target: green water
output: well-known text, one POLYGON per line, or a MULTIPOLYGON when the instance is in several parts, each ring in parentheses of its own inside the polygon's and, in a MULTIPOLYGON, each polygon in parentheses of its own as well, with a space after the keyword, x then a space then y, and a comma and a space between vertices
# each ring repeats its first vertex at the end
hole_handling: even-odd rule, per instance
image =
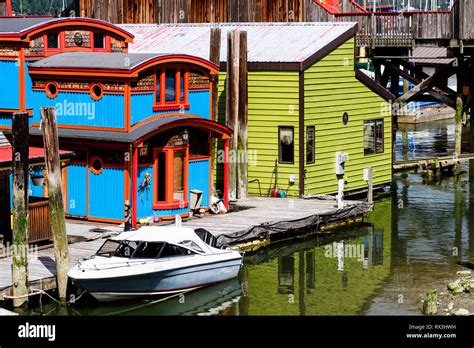
MULTIPOLYGON (((470 167, 463 166, 464 174, 428 184, 419 174, 396 175, 391 196, 378 200, 374 211, 367 216, 363 224, 330 235, 318 236, 276 244, 245 255, 245 264, 238 279, 161 301, 139 301, 100 305, 86 298, 67 310, 51 305, 35 308, 31 314, 64 315, 294 315, 421 315, 420 302, 428 290, 436 286, 444 287, 447 280, 451 279, 457 270, 464 269, 456 263, 462 261, 474 262, 474 219, 469 218, 474 215, 474 180, 469 180, 470 167)), ((452 146, 452 136, 449 123, 437 123, 431 128, 425 126, 422 134, 411 131, 412 143, 408 150, 410 158, 449 150, 452 146)), ((471 174, 474 178, 474 164, 471 164, 471 174)))

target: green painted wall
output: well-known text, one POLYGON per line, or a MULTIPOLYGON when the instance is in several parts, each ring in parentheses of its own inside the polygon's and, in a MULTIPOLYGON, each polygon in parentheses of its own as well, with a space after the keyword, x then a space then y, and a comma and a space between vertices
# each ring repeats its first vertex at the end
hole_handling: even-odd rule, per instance
POLYGON ((350 39, 304 72, 305 86, 305 138, 306 136, 306 126, 315 126, 316 131, 315 140, 315 164, 306 165, 307 171, 305 185, 305 194, 329 194, 337 192, 337 179, 335 173, 335 152, 340 151, 347 152, 349 156, 345 169, 346 190, 353 190, 365 188, 366 184, 363 178, 363 168, 370 166, 374 169, 374 185, 389 183, 391 179, 391 149, 392 145, 390 107, 388 103, 356 78, 354 71, 354 39, 350 39), (363 120, 375 119, 384 117, 384 154, 364 156, 363 137, 363 120), (349 113, 349 121, 347 125, 342 124, 342 115, 345 111, 349 113))
MULTIPOLYGON (((278 164, 278 180, 277 187, 286 191, 289 196, 298 196, 298 176, 299 156, 298 152, 299 136, 298 120, 299 108, 299 74, 295 71, 290 72, 278 71, 261 71, 257 72, 249 71, 248 139, 249 156, 256 160, 249 162, 249 194, 266 196, 274 186, 276 173, 275 162, 278 158, 278 126, 293 126, 295 137, 295 164, 278 164), (294 185, 289 185, 289 175, 295 175, 296 181, 294 185), (256 179, 260 181, 261 193, 257 182, 251 182, 256 179)), ((221 73, 219 77, 219 122, 223 122, 225 113, 225 73, 221 73)), ((217 183, 221 180, 221 170, 217 164, 217 183)))

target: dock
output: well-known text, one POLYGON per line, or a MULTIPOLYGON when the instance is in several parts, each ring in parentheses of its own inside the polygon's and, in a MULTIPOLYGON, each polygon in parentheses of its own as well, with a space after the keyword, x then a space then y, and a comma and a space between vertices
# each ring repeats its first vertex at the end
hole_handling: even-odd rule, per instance
MULTIPOLYGON (((259 198, 255 197, 241 200, 234 203, 230 213, 217 215, 206 215, 202 217, 196 217, 183 222, 183 226, 194 228, 204 228, 215 236, 219 245, 229 245, 243 250, 254 249, 268 244, 274 241, 294 238, 309 233, 326 233, 335 228, 362 221, 364 214, 372 209, 373 205, 359 201, 345 201, 345 208, 337 209, 335 200, 327 199, 321 199, 259 198)), ((48 291, 56 288, 54 253, 54 249, 50 247, 30 254, 28 258, 29 262, 29 278, 31 291, 38 290, 48 291)), ((105 239, 96 237, 91 240, 69 244, 70 262, 71 266, 75 265, 79 260, 94 254, 103 243, 105 239)), ((0 258, 0 301, 5 300, 4 295, 11 296, 11 257, 0 258)), ((117 226, 103 227, 104 237, 110 236, 110 232, 117 232, 117 226)), ((68 233, 77 229, 73 227, 68 227, 68 233)), ((89 229, 95 230, 92 224, 89 229)), ((97 232, 91 235, 98 236, 97 232)))
POLYGON ((467 162, 474 160, 474 153, 461 154, 461 155, 457 157, 453 155, 449 156, 445 156, 425 158, 420 159, 408 160, 394 161, 393 168, 394 172, 398 172, 412 170, 419 170, 417 169, 426 170, 437 171, 450 170, 454 167, 462 163, 467 162))

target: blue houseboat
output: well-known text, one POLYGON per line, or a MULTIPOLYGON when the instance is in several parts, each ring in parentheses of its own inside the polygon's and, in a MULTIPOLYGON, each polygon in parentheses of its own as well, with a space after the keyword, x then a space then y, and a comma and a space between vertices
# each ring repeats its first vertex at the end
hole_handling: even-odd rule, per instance
MULTIPOLYGON (((81 18, 52 18, 0 17, 0 73, 4 83, 0 84, 0 128, 7 138, 11 137, 11 115, 15 112, 28 112, 32 118, 30 133, 30 145, 42 147, 40 107, 55 107, 61 150, 75 151, 76 157, 63 170, 63 182, 65 205, 69 216, 104 222, 124 222, 124 212, 129 211, 132 225, 136 225, 138 219, 153 216, 169 219, 177 214, 185 216, 191 211, 190 196, 196 189, 202 193, 200 207, 209 207, 213 186, 211 152, 214 139, 223 140, 227 150, 232 131, 227 127, 212 120, 210 80, 220 71, 218 67, 205 59, 183 54, 129 54, 127 46, 135 38, 125 30, 104 21, 81 18)), ((228 189, 224 178, 224 192, 228 189)))

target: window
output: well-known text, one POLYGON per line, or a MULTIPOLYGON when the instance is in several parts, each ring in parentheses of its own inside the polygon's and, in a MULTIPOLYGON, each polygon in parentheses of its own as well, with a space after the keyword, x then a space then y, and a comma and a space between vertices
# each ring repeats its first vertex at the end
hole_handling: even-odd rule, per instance
POLYGON ((58 33, 49 33, 51 34, 47 34, 47 48, 50 49, 59 49, 60 47, 60 34, 58 33))
POLYGON ((90 159, 90 168, 93 174, 98 175, 102 173, 103 169, 103 161, 100 157, 96 156, 95 156, 90 159))
POLYGON ((285 164, 294 164, 294 127, 280 126, 279 129, 279 162, 285 164))
POLYGON ((384 123, 382 118, 377 120, 372 120, 364 121, 364 155, 369 155, 383 153, 384 151, 384 123))
POLYGON ((154 111, 167 110, 174 109, 189 108, 188 99, 188 86, 189 74, 187 69, 180 69, 172 67, 163 68, 157 69, 155 73, 155 104, 153 108, 154 111))
POLYGON ((96 83, 94 84, 92 84, 90 88, 90 95, 92 98, 93 99, 97 101, 103 98, 103 90, 102 86, 96 83))
POLYGON ((160 257, 172 257, 195 254, 194 253, 194 252, 188 249, 174 245, 166 243, 163 248, 161 252, 160 257))
POLYGON ((103 33, 99 33, 95 32, 94 34, 93 32, 93 47, 96 49, 104 49, 105 47, 105 37, 103 33))
POLYGON ((306 162, 307 164, 311 164, 315 162, 315 127, 313 126, 308 126, 306 130, 306 162))
POLYGON ((187 180, 188 172, 189 146, 172 146, 159 149, 155 149, 154 158, 154 178, 155 182, 154 199, 153 209, 171 209, 186 208, 188 205, 188 193, 187 180))
POLYGON ((128 258, 132 256, 135 251, 137 247, 137 242, 131 241, 117 241, 109 239, 105 242, 97 252, 96 255, 100 256, 109 257, 121 257, 128 258))
POLYGON ((154 242, 141 242, 140 244, 132 256, 134 258, 158 258, 163 247, 164 243, 154 242))
POLYGON ((182 246, 193 250, 200 253, 204 253, 204 251, 200 248, 198 244, 193 241, 189 240, 186 240, 179 243, 178 244, 182 245, 182 246))
POLYGON ((53 99, 58 95, 58 87, 56 83, 52 82, 48 82, 45 86, 45 91, 48 98, 53 99))

